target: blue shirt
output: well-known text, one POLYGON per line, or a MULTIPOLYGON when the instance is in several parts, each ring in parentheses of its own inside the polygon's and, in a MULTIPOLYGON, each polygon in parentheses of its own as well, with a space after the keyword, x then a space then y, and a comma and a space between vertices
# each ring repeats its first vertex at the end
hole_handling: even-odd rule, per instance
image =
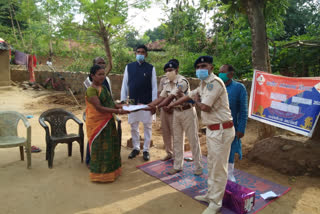
POLYGON ((244 134, 247 122, 248 116, 248 103, 247 92, 245 86, 241 83, 232 80, 230 84, 226 87, 228 93, 229 103, 230 108, 233 119, 234 126, 236 131, 238 131, 244 134))

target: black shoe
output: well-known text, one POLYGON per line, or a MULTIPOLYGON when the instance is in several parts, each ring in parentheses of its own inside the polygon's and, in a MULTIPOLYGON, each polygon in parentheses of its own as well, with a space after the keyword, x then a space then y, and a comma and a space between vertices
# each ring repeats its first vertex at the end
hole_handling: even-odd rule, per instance
POLYGON ((145 151, 143 153, 143 158, 145 161, 149 161, 150 159, 150 157, 149 152, 145 151))
POLYGON ((130 159, 135 158, 138 154, 139 156, 140 151, 135 149, 133 150, 132 151, 128 157, 130 159))

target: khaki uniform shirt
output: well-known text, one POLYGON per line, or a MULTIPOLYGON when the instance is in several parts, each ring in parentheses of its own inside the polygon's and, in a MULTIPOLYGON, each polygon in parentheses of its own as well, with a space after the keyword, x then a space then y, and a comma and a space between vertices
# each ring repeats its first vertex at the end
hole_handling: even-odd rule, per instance
MULTIPOLYGON (((179 90, 183 92, 186 95, 188 95, 190 91, 189 83, 186 78, 178 74, 176 77, 176 79, 172 82, 167 79, 166 80, 164 83, 162 92, 161 92, 160 96, 165 98, 171 95, 177 96, 177 94, 179 90)), ((174 99, 173 103, 175 101, 174 99)))
POLYGON ((164 87, 164 86, 166 83, 168 79, 166 76, 163 76, 160 80, 158 88, 158 93, 160 94, 162 91, 164 87))
POLYGON ((207 112, 201 111, 202 124, 209 125, 227 122, 232 120, 231 111, 229 107, 228 94, 225 86, 222 80, 215 75, 212 72, 206 80, 200 82, 200 86, 194 90, 190 92, 188 96, 193 99, 197 95, 195 94, 199 94, 201 98, 201 103, 211 107, 211 111, 207 112))

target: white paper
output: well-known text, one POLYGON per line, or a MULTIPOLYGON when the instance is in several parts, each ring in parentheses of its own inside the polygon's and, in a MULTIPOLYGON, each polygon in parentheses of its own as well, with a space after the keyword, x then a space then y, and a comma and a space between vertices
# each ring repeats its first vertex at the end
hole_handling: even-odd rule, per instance
POLYGON ((278 195, 272 191, 269 191, 260 195, 264 200, 266 200, 279 197, 279 195, 278 195))
POLYGON ((145 108, 149 108, 148 107, 147 105, 131 105, 127 106, 123 106, 123 110, 130 111, 135 111, 140 110, 145 108))

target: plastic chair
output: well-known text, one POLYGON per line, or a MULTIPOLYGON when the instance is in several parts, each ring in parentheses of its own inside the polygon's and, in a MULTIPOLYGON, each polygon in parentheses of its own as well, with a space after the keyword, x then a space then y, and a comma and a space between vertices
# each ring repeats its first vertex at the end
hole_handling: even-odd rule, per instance
POLYGON ((0 148, 20 147, 20 154, 21 160, 24 160, 24 152, 23 147, 24 145, 26 149, 27 161, 27 168, 31 168, 31 127, 29 122, 26 117, 19 113, 14 111, 0 111, 0 148), (26 127, 27 131, 27 138, 21 137, 18 136, 17 131, 17 127, 20 120, 22 120, 25 127, 26 127))
POLYGON ((57 108, 58 109, 51 109, 47 111, 42 113, 39 118, 39 122, 41 126, 45 129, 46 135, 46 160, 48 160, 48 168, 52 168, 53 165, 54 151, 58 143, 64 143, 68 144, 68 156, 72 156, 72 144, 75 140, 79 143, 80 147, 81 158, 81 162, 83 162, 84 145, 84 141, 83 124, 76 116, 66 110, 57 108), (79 125, 79 129, 78 134, 68 134, 66 130, 66 124, 69 119, 73 120, 79 125), (50 135, 49 128, 46 124, 45 121, 49 123, 50 125, 51 134, 50 135))

